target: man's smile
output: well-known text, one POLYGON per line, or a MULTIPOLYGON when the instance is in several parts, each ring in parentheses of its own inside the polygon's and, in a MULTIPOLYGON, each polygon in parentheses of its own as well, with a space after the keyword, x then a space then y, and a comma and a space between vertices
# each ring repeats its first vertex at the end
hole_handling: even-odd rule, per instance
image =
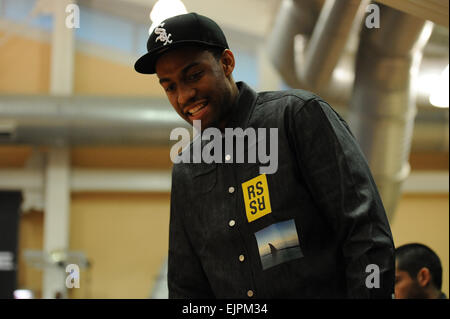
POLYGON ((187 117, 191 120, 197 120, 201 118, 204 113, 205 113, 209 106, 208 101, 203 101, 199 103, 196 103, 195 105, 187 107, 185 111, 184 112, 187 117))

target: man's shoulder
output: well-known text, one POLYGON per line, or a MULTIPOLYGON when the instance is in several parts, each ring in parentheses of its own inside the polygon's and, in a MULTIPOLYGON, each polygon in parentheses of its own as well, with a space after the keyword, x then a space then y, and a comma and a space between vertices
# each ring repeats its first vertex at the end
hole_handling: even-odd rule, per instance
POLYGON ((256 114, 265 116, 275 116, 277 117, 285 113, 295 114, 311 101, 313 100, 324 101, 321 97, 309 91, 298 89, 289 89, 291 90, 267 91, 258 93, 255 108, 256 114))
POLYGON ((316 99, 323 100, 319 96, 312 92, 300 89, 288 89, 290 90, 269 91, 259 92, 256 104, 263 104, 273 102, 278 102, 281 100, 289 101, 293 103, 304 103, 310 100, 316 99))

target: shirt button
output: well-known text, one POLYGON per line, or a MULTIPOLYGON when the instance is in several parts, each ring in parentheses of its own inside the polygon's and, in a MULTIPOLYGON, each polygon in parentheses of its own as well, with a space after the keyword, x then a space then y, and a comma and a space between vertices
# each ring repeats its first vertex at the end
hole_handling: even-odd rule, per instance
POLYGON ((234 187, 229 187, 228 191, 230 192, 228 193, 234 193, 235 189, 234 187))
POLYGON ((255 294, 254 293, 252 290, 248 290, 247 292, 247 296, 250 297, 251 297, 255 294))
POLYGON ((226 162, 227 161, 230 161, 231 159, 231 157, 228 153, 225 157, 226 162))
POLYGON ((242 262, 244 261, 245 257, 244 255, 240 255, 239 257, 239 261, 242 262))
POLYGON ((232 227, 235 225, 235 220, 230 220, 229 222, 229 226, 232 227))

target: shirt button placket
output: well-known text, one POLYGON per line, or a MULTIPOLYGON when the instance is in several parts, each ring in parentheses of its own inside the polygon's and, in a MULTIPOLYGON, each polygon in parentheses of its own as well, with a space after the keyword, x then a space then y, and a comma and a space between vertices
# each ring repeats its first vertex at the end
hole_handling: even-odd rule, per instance
MULTIPOLYGON (((235 220, 231 219, 228 224, 229 224, 230 227, 234 227, 236 223, 235 220)), ((228 188, 228 192, 231 194, 233 194, 235 190, 235 188, 231 186, 228 188)))

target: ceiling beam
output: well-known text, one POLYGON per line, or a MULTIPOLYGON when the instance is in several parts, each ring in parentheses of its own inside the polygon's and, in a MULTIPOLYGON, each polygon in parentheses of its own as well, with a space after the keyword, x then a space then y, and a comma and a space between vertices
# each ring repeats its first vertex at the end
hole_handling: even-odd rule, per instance
POLYGON ((449 0, 401 0, 403 1, 395 0, 375 0, 378 2, 404 12, 423 19, 431 21, 442 26, 449 27, 449 0))
MULTIPOLYGON (((263 37, 270 31, 273 15, 278 5, 279 0, 227 0, 226 2, 205 0, 182 0, 189 12, 195 12, 210 17, 223 27, 255 36, 263 37)), ((130 19, 139 23, 150 24, 149 14, 156 0, 78 0, 79 4, 95 10, 99 10, 109 14, 130 19)))

